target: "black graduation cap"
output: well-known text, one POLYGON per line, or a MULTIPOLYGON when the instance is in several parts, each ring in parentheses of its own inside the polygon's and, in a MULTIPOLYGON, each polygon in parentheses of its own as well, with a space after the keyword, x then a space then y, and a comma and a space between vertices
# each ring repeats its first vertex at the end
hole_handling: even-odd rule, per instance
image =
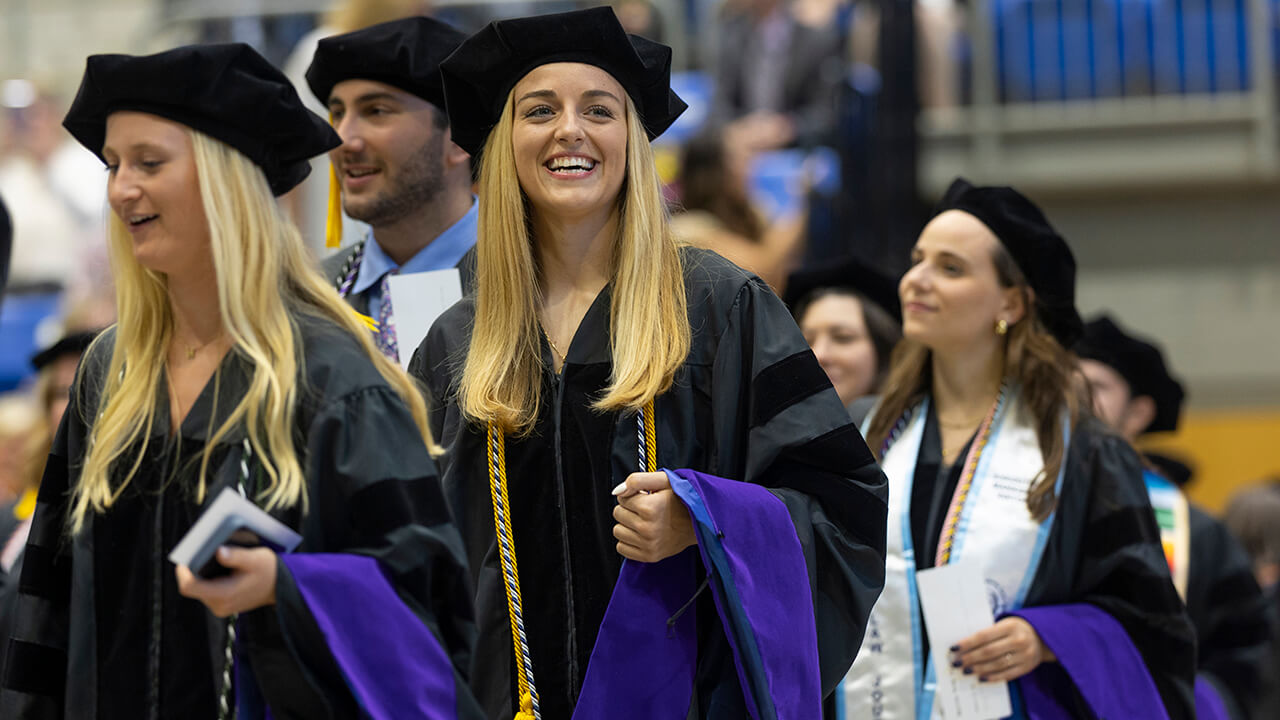
POLYGON ((334 86, 346 80, 363 79, 378 81, 418 96, 444 111, 445 101, 439 70, 440 63, 462 43, 467 35, 447 24, 427 17, 417 16, 377 24, 357 31, 325 38, 319 41, 314 57, 306 73, 307 83, 320 102, 327 104, 334 86))
POLYGON ((888 274, 850 255, 844 259, 825 264, 821 267, 798 271, 789 276, 783 296, 784 301, 794 312, 799 303, 815 291, 826 288, 845 288, 855 291, 883 309, 897 322, 901 322, 901 308, 897 282, 888 274))
POLYGON ((1079 357, 1100 362, 1114 369, 1129 384, 1132 397, 1147 395, 1155 402, 1156 413, 1150 425, 1144 432, 1172 431, 1176 429, 1184 396, 1182 385, 1170 375, 1161 351, 1156 345, 1127 333, 1108 316, 1102 315, 1086 324, 1082 336, 1073 349, 1079 357))
POLYGON ((40 371, 61 357, 69 355, 80 355, 87 349, 99 332, 99 330, 74 332, 65 335, 52 345, 34 354, 30 359, 31 364, 36 371, 40 371))
POLYGON ((585 10, 492 22, 468 39, 440 66, 454 142, 474 156, 481 150, 493 126, 497 123, 510 91, 521 78, 540 65, 558 62, 576 62, 597 66, 611 74, 627 91, 651 140, 663 133, 688 106, 670 88, 671 47, 625 32, 611 8, 601 7, 585 10))
POLYGON ((1082 320, 1075 306, 1075 260, 1067 243, 1054 229, 1037 206, 1011 187, 975 187, 963 178, 957 178, 946 192, 935 211, 936 215, 948 210, 961 210, 977 218, 994 233, 1022 271, 1035 295, 1037 313, 1043 323, 1063 347, 1071 348, 1082 331, 1082 320))
POLYGON ((1182 461, 1169 455, 1151 452, 1142 453, 1146 461, 1151 465, 1164 477, 1179 487, 1184 487, 1188 485, 1194 476, 1194 468, 1182 461))
POLYGON ((121 110, 140 111, 176 121, 232 146, 262 168, 274 195, 281 195, 300 183, 310 171, 308 160, 341 144, 340 139, 326 121, 305 108, 289 80, 251 47, 242 43, 185 46, 147 56, 111 54, 89 56, 81 86, 62 125, 101 160, 108 115, 121 110))

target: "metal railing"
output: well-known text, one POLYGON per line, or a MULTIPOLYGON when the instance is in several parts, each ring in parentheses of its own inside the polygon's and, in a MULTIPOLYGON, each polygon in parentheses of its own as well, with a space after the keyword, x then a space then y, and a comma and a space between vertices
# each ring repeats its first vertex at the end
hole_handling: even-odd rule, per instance
POLYGON ((921 176, 926 192, 935 191, 957 172, 1043 186, 1066 187, 1144 183, 1280 180, 1277 134, 1273 16, 1267 0, 973 0, 968 17, 971 101, 966 107, 924 111, 920 124, 923 144, 921 176))

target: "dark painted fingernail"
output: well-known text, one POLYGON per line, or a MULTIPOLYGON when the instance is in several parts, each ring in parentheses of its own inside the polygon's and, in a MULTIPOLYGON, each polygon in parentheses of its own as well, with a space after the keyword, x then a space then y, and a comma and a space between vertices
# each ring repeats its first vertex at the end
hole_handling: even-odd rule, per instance
POLYGON ((957 668, 962 666, 962 661, 958 660, 952 662, 952 667, 956 667, 957 668))
POLYGON ((984 676, 980 677, 979 678, 979 682, 983 682, 984 683, 988 681, 988 678, 984 676))
POLYGON ((973 669, 968 667, 967 667, 963 670, 964 674, 971 674, 973 673, 973 669))
POLYGON ((960 646, 958 645, 954 645, 950 647, 950 651, 953 652, 958 652, 960 648, 960 646))

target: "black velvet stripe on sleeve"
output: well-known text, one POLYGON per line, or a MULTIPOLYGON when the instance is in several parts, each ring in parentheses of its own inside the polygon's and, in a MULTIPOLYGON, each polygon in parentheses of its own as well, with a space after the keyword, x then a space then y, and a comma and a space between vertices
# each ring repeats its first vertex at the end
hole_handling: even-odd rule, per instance
POLYGON ((67 559, 40 545, 29 544, 24 552, 23 569, 19 583, 19 589, 21 594, 50 599, 69 597, 70 590, 70 568, 67 559))
POLYGON ((6 663, 7 676, 5 685, 8 689, 33 695, 39 695, 61 698, 65 686, 67 661, 66 653, 60 649, 14 639, 9 642, 6 663))
POLYGON ((1082 535, 1083 551, 1087 557, 1100 557, 1113 552, 1116 548, 1145 542, 1150 533, 1144 532, 1150 523, 1151 509, 1134 506, 1115 508, 1110 512, 1087 523, 1082 535))
POLYGON ((752 382, 754 401, 751 418, 751 427, 759 427, 787 408, 823 390, 831 388, 830 380, 818 363, 811 350, 804 349, 765 368, 756 375, 752 382))
POLYGON ((827 514, 836 525, 857 537, 874 544, 883 544, 886 536, 887 512, 885 501, 859 483, 834 473, 818 470, 790 458, 780 458, 775 466, 777 472, 771 477, 785 480, 784 486, 818 498, 827 514))
POLYGON ((820 467, 835 468, 859 468, 875 462, 875 458, 867 446, 857 427, 851 422, 829 431, 806 443, 795 451, 796 457, 801 457, 809 464, 820 467))

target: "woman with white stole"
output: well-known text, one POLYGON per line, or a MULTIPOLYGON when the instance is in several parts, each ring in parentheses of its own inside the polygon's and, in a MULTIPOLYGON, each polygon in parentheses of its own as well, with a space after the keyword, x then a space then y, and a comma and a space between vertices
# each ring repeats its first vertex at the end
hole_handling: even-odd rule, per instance
POLYGON ((1191 718, 1195 662, 1193 633, 1169 575, 1136 452, 1092 417, 1074 379, 1070 348, 1083 327, 1074 305, 1075 261, 1068 246, 1031 202, 1011 188, 976 187, 958 178, 912 249, 910 268, 900 282, 904 339, 896 349, 884 392, 861 427, 890 480, 890 500, 886 588, 873 611, 863 645, 840 693, 837 715, 850 718, 934 719, 943 715, 936 691, 939 668, 955 678, 976 677, 979 683, 1007 683, 1014 717, 1191 718), (931 643, 921 610, 916 572, 950 563, 961 563, 982 579, 995 624, 945 648, 931 643))
POLYGON ((446 492, 461 525, 475 583, 479 637, 471 683, 489 718, 767 718, 814 718, 849 666, 883 576, 884 479, 786 308, 761 280, 708 251, 679 247, 671 233, 650 144, 685 108, 670 88, 670 48, 626 33, 608 7, 495 22, 466 40, 441 66, 454 141, 480 160, 476 291, 438 318, 409 367, 429 391, 433 427, 447 450, 441 457, 446 492))

